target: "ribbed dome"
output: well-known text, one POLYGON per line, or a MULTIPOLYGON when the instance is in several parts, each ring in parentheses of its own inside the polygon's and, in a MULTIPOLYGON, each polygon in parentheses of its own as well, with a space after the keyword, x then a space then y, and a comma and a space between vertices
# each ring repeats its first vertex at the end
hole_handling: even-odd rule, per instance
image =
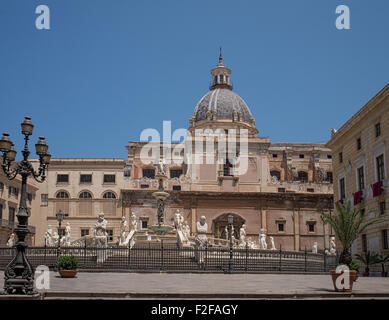
POLYGON ((227 88, 217 88, 208 92, 198 103, 196 107, 192 118, 195 122, 208 119, 217 120, 227 119, 235 121, 242 121, 253 125, 254 119, 247 105, 241 97, 229 89, 227 88))

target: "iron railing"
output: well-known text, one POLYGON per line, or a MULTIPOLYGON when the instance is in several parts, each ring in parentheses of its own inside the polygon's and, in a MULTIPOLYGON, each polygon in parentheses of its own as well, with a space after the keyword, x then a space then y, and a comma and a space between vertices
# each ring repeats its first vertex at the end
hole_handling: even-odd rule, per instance
MULTIPOLYGON (((176 244, 168 243, 146 242, 137 244, 132 248, 124 247, 99 248, 93 247, 61 247, 61 255, 75 255, 79 261, 79 269, 88 270, 101 270, 107 271, 124 270, 157 272, 161 271, 172 272, 222 272, 227 273, 268 272, 317 273, 325 273, 332 269, 336 268, 338 257, 307 252, 301 252, 278 250, 232 249, 232 257, 230 261, 230 250, 225 248, 207 248, 199 250, 192 248, 179 248, 176 244)), ((26 254, 31 264, 35 267, 39 265, 45 265, 51 268, 55 268, 58 251, 56 247, 27 247, 26 254)), ((0 248, 0 269, 4 269, 11 260, 15 253, 15 248, 0 248)))

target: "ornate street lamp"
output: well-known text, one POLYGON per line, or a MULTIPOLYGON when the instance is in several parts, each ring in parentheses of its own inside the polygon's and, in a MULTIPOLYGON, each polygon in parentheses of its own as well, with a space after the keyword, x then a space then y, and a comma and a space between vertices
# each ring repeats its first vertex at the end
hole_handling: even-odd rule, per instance
POLYGON ((61 249, 60 245, 61 239, 61 224, 65 216, 65 215, 60 209, 59 211, 56 215, 56 216, 58 223, 58 241, 57 254, 58 258, 61 254, 61 249))
POLYGON ((30 175, 38 182, 43 182, 46 177, 46 171, 51 157, 44 137, 39 137, 39 141, 36 145, 36 151, 40 159, 38 171, 35 171, 32 165, 28 160, 30 153, 28 146, 29 137, 32 133, 34 128, 30 117, 25 117, 24 121, 21 125, 22 132, 25 142, 24 149, 22 150, 23 160, 17 163, 11 168, 11 164, 15 160, 16 154, 13 143, 11 141, 8 133, 4 133, 0 141, 0 151, 3 153, 1 166, 8 179, 13 181, 19 173, 22 179, 21 186, 21 194, 18 212, 16 216, 18 220, 17 226, 14 230, 18 238, 16 245, 16 255, 8 265, 4 273, 4 290, 6 294, 34 294, 34 271, 25 254, 27 246, 25 239, 29 232, 28 227, 28 220, 29 214, 26 203, 27 197, 27 179, 30 175))
POLYGON ((228 220, 229 236, 229 241, 230 245, 229 252, 229 273, 232 273, 232 265, 233 253, 232 234, 232 230, 233 222, 234 218, 233 215, 229 214, 228 216, 228 220))

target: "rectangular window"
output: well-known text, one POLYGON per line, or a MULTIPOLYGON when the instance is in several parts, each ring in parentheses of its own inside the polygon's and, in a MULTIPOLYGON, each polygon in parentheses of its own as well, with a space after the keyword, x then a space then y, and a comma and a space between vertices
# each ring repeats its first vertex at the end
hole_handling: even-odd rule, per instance
POLYGON ((381 155, 376 158, 377 175, 378 181, 381 181, 381 183, 384 179, 384 158, 382 153, 381 155))
POLYGON ((339 163, 342 163, 343 161, 343 155, 341 151, 339 154, 339 163))
POLYGON ((314 192, 314 188, 307 188, 307 192, 309 192, 313 193, 314 192))
POLYGON ((11 226, 14 223, 15 219, 15 208, 11 207, 9 207, 9 216, 8 220, 9 220, 11 226))
POLYGON ((180 169, 176 169, 178 170, 170 170, 170 176, 171 180, 173 178, 178 178, 182 175, 183 171, 180 169))
POLYGON ((81 229, 81 237, 88 236, 89 234, 89 229, 81 229))
POLYGON ((327 177, 326 175, 326 180, 331 183, 333 183, 333 176, 332 172, 328 172, 326 173, 327 177))
POLYGON ((148 221, 147 220, 143 220, 142 219, 141 224, 142 229, 147 229, 148 221))
POLYGON ((57 183, 68 183, 69 181, 69 175, 67 174, 58 174, 57 177, 57 183))
POLYGON ((141 184, 140 186, 142 189, 149 188, 149 185, 145 184, 141 184))
POLYGON ((332 155, 328 154, 327 157, 327 159, 332 159, 332 155))
POLYGON ((171 188, 175 191, 181 191, 181 186, 179 185, 175 185, 171 188))
POLYGON ((282 193, 286 192, 286 189, 284 188, 278 188, 278 192, 282 193))
POLYGON ((278 232, 284 232, 285 230, 285 222, 277 222, 278 226, 278 232))
POLYGON ((104 175, 104 183, 113 183, 114 185, 116 177, 114 174, 110 174, 108 175, 104 175))
POLYGON ((389 248, 388 245, 388 236, 386 228, 385 230, 382 230, 382 240, 383 250, 387 250, 389 248))
POLYGON ((304 154, 299 154, 299 158, 304 158, 305 157, 304 154))
POLYGON ((47 206, 48 204, 48 194, 41 194, 41 205, 43 206, 47 206))
POLYGON ((358 187, 359 189, 357 190, 362 191, 364 188, 364 168, 363 166, 357 169, 358 181, 358 187))
POLYGON ((0 182, 0 191, 1 193, 4 189, 4 183, 2 182, 0 182))
POLYGON ((113 240, 113 230, 111 229, 107 229, 107 238, 108 242, 112 242, 113 240))
POLYGON ((362 250, 363 252, 367 252, 367 238, 366 234, 363 234, 362 237, 362 250))
POLYGON ((340 199, 341 200, 345 199, 346 198, 345 191, 345 178, 341 178, 339 181, 340 199))
POLYGON ((379 137, 381 134, 381 128, 380 123, 377 123, 375 126, 375 131, 376 137, 379 137))
POLYGON ((152 179, 155 179, 155 170, 153 169, 144 169, 142 170, 143 174, 143 178, 144 177, 152 179))
POLYGON ((380 215, 381 215, 385 214, 386 208, 386 203, 387 202, 384 201, 380 202, 380 215))
POLYGON ((0 204, 0 220, 2 220, 3 216, 3 204, 0 204))
POLYGON ((30 193, 27 193, 27 198, 30 203, 31 204, 33 197, 34 196, 30 193))
POLYGON ((80 183, 92 183, 92 175, 90 174, 81 174, 80 177, 80 183))
POLYGON ((274 158, 277 158, 279 156, 276 154, 272 154, 273 159, 274 158))
POLYGON ((317 223, 313 222, 308 222, 307 224, 308 228, 308 232, 313 233, 315 232, 315 224, 317 223))
POLYGON ((360 150, 361 150, 361 138, 358 138, 357 141, 357 149, 360 150))

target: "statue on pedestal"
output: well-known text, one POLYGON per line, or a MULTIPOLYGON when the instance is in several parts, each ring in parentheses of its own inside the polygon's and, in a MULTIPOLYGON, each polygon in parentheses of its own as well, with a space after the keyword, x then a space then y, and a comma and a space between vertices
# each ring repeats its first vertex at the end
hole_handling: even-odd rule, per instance
POLYGON ((54 241, 54 235, 52 229, 53 228, 49 225, 47 230, 45 234, 45 244, 48 246, 53 246, 55 244, 54 241))
MULTIPOLYGON (((200 220, 196 224, 196 234, 195 238, 196 248, 202 250, 206 248, 208 243, 207 235, 208 227, 205 216, 201 216, 200 220)), ((198 262, 200 263, 204 263, 204 252, 200 252, 196 251, 196 257, 198 262)))
POLYGON ((128 225, 126 219, 124 215, 120 223, 120 234, 119 245, 120 245, 124 243, 126 239, 126 235, 127 231, 126 230, 128 225))
MULTIPOLYGON (((71 229, 70 224, 68 221, 65 228, 65 230, 64 245, 66 246, 70 246, 71 244, 70 240, 71 234, 71 229)), ((62 239, 61 240, 62 242, 62 239)))
POLYGON ((131 225, 131 230, 133 230, 137 231, 137 218, 135 214, 134 213, 133 211, 131 214, 131 221, 130 219, 131 225))
POLYGON ((158 174, 165 175, 166 175, 166 165, 164 159, 160 159, 158 165, 158 174))
POLYGON ((312 247, 312 253, 313 253, 317 254, 318 252, 318 243, 316 242, 315 241, 312 247))
POLYGON ((266 235, 266 231, 265 229, 261 229, 260 231, 259 240, 259 248, 262 250, 267 250, 266 235))
POLYGON ((274 244, 274 239, 271 235, 269 238, 270 240, 271 250, 276 250, 275 243, 274 244))
POLYGON ((331 237, 330 240, 330 250, 325 250, 325 253, 328 255, 336 255, 336 248, 335 237, 331 237))
POLYGON ((246 226, 244 223, 240 229, 240 234, 239 243, 239 247, 244 248, 246 247, 246 226))
POLYGON ((107 247, 107 232, 106 230, 108 222, 107 221, 104 217, 104 213, 100 213, 98 216, 98 220, 95 225, 94 228, 93 233, 95 237, 95 243, 97 247, 107 247))

